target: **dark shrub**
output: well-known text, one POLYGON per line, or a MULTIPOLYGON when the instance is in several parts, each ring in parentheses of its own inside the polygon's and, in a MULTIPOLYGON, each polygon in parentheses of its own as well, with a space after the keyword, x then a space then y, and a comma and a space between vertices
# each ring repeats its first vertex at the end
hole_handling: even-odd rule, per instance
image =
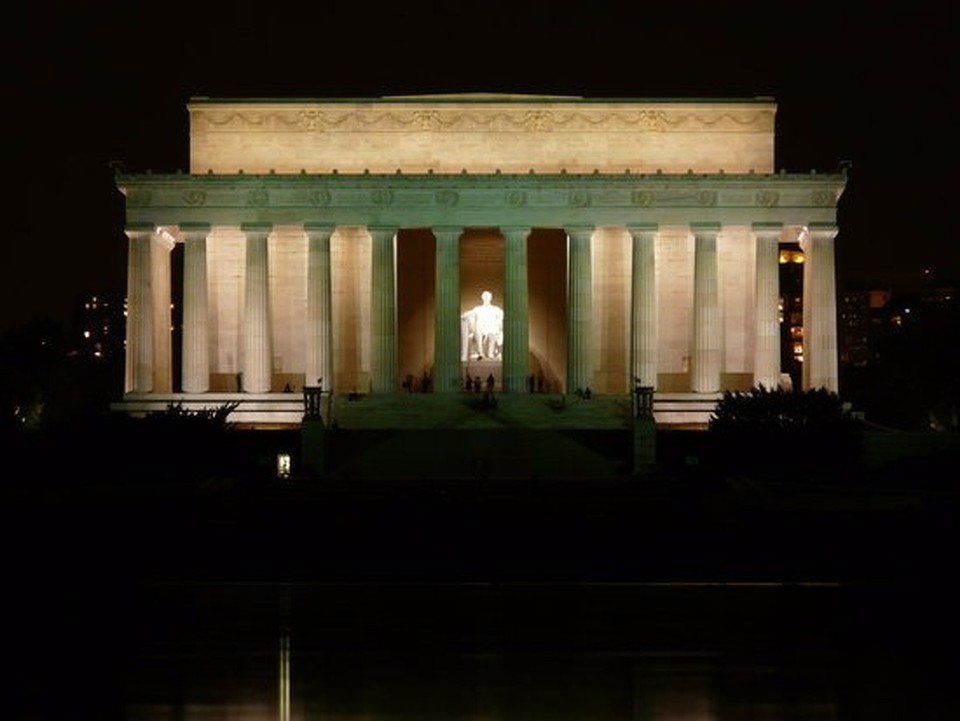
POLYGON ((746 392, 725 392, 710 420, 711 454, 713 461, 726 471, 744 473, 773 478, 791 478, 802 477, 809 480, 840 480, 852 473, 859 458, 859 423, 850 415, 839 395, 822 388, 805 391, 776 389, 771 390, 758 386, 746 392))

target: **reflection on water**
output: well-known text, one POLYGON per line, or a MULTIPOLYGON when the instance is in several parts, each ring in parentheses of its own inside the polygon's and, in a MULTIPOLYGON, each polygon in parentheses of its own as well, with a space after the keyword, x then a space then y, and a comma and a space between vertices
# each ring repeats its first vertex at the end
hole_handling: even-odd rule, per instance
POLYGON ((147 588, 139 602, 138 619, 129 625, 123 676, 123 718, 132 721, 428 719, 615 719, 651 721, 775 720, 820 721, 849 718, 926 718, 920 711, 942 707, 947 661, 930 648, 930 629, 916 618, 888 618, 890 608, 912 615, 918 608, 914 591, 852 588, 841 585, 613 584, 441 584, 169 585, 147 588))

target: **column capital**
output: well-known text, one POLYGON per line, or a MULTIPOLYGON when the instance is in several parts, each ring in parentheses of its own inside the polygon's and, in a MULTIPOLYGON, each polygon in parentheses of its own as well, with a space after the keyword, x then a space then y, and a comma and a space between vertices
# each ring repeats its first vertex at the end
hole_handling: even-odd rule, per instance
POLYGON ((655 238, 660 231, 660 226, 656 223, 632 223, 627 226, 627 232, 630 233, 630 237, 635 240, 639 238, 655 238))
POLYGON ((436 225, 429 228, 436 238, 442 235, 453 235, 460 236, 463 232, 463 226, 455 225, 436 225))
POLYGON ((806 225, 806 232, 819 238, 832 238, 836 236, 838 232, 838 228, 834 223, 813 222, 806 225))
POLYGON ((564 230, 569 237, 574 237, 590 239, 596 230, 596 225, 585 226, 587 225, 580 226, 574 225, 572 226, 565 226, 564 230))
POLYGON ((185 222, 177 224, 180 232, 185 234, 190 233, 209 233, 211 229, 211 224, 203 222, 185 222))
POLYGON ((717 222, 691 222, 689 225, 690 231, 695 234, 718 234, 721 230, 721 224, 717 222))
POLYGON ((306 234, 332 234, 335 230, 336 226, 332 223, 316 222, 308 222, 303 224, 303 229, 306 234))
POLYGON ((530 226, 500 226, 499 229, 504 238, 509 237, 528 237, 532 230, 530 226))
POLYGON ((398 231, 396 226, 392 225, 385 225, 371 224, 366 226, 366 230, 372 237, 383 236, 395 237, 398 231))
POLYGON ((756 222, 752 224, 752 231, 757 237, 782 239, 784 228, 782 223, 766 222, 756 222))
POLYGON ((811 240, 817 240, 834 241, 838 231, 835 225, 827 223, 809 224, 800 235, 799 243, 801 248, 805 253, 809 251, 809 244, 811 240))
POLYGON ((247 235, 257 235, 261 234, 265 236, 270 234, 273 228, 273 223, 252 222, 241 224, 240 228, 243 233, 247 235))
POLYGON ((156 233, 156 225, 149 223, 131 223, 124 228, 124 232, 128 238, 139 237, 146 235, 152 235, 156 233))

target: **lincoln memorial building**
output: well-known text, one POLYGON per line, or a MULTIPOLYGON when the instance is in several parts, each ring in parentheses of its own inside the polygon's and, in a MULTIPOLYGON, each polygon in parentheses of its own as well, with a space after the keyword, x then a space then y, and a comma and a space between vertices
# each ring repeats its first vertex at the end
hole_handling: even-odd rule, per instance
POLYGON ((659 425, 705 419, 723 391, 784 384, 780 264, 785 251, 802 260, 802 335, 792 339, 802 351, 801 387, 838 390, 835 264, 836 204, 846 182, 843 174, 776 172, 774 155, 776 102, 768 98, 721 100, 594 100, 566 96, 444 95, 351 100, 237 100, 196 98, 189 101, 190 169, 177 175, 119 172, 115 182, 125 197, 128 264, 125 394, 117 408, 138 415, 177 402, 197 409, 238 402, 232 417, 240 423, 281 426, 301 423, 307 389, 320 389, 326 417, 377 409, 377 399, 430 395, 435 403, 491 394, 505 402, 572 404, 587 396, 612 409, 630 403, 638 386, 653 388, 653 414, 659 425))

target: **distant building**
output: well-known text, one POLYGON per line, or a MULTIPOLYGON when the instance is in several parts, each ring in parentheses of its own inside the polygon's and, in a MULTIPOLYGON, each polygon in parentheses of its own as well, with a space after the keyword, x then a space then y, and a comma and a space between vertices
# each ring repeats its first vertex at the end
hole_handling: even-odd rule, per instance
POLYGON ((803 270, 804 254, 798 244, 782 244, 779 253, 780 272, 779 282, 780 363, 781 375, 790 378, 790 387, 800 388, 803 382, 802 373, 804 358, 803 270))
POLYGON ((298 423, 304 409, 282 391, 322 385, 325 394, 381 396, 411 391, 404 379, 427 379, 431 394, 461 394, 466 376, 492 377, 497 393, 528 395, 533 376, 554 392, 630 397, 637 382, 655 388, 654 414, 659 423, 682 422, 691 416, 670 410, 692 400, 702 421, 723 390, 779 385, 785 372, 804 388, 838 389, 838 345, 834 250, 836 203, 847 182, 844 175, 774 172, 774 102, 768 99, 649 101, 530 96, 456 95, 355 100, 190 101, 190 170, 185 175, 117 174, 116 183, 125 196, 129 257, 124 410, 137 413, 176 399, 207 406, 235 396, 242 403, 236 415, 252 422, 298 423), (464 353, 471 329, 460 321, 487 291, 503 313, 502 343, 492 357, 464 353))
POLYGON ((891 297, 891 290, 845 290, 839 294, 839 322, 840 358, 841 366, 862 367, 868 365, 876 350, 876 341, 880 326, 885 322, 882 317, 883 311, 891 297))
POLYGON ((82 296, 78 301, 73 326, 71 330, 72 338, 68 343, 70 348, 88 357, 100 359, 120 359, 124 357, 126 321, 126 299, 121 295, 100 293, 82 296))

